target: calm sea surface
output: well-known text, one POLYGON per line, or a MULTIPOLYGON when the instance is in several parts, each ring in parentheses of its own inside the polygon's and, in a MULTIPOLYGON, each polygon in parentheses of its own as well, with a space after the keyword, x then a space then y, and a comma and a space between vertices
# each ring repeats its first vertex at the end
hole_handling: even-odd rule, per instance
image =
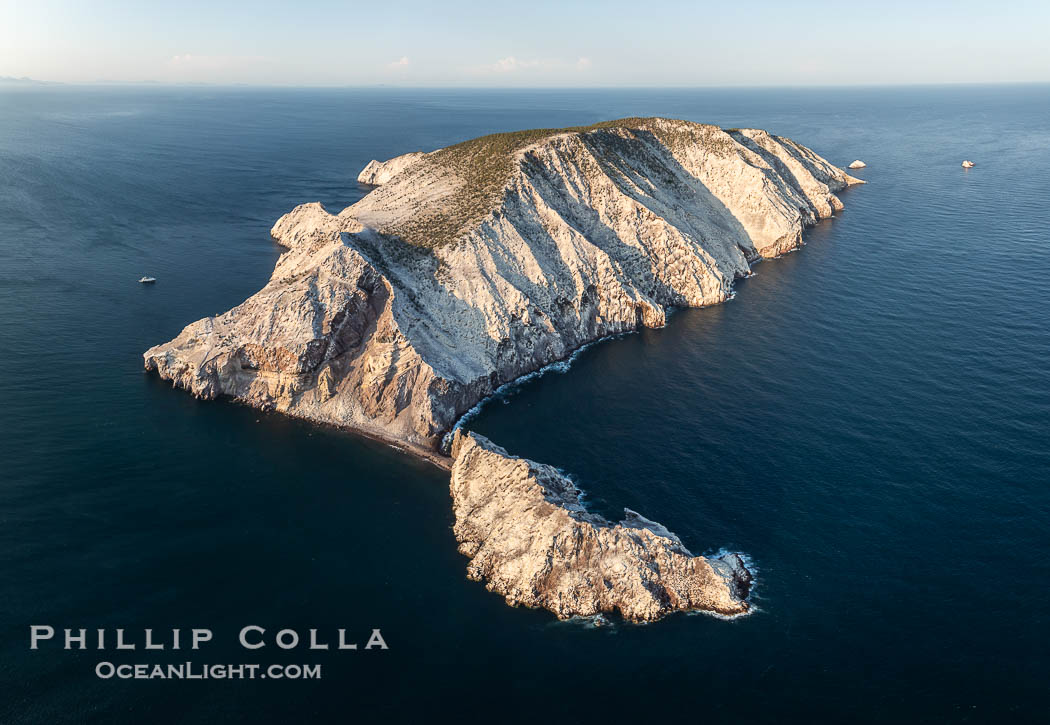
POLYGON ((1047 722, 1050 659, 1050 86, 887 89, 522 92, 84 88, 0 90, 0 723, 275 722, 406 720, 440 717, 491 721, 648 718, 660 722, 1047 722), (465 577, 465 559, 455 551, 445 473, 380 445, 225 402, 200 402, 142 373, 141 353, 200 317, 226 310, 263 286, 279 253, 267 231, 279 215, 308 200, 339 209, 363 196, 355 175, 369 161, 502 130, 573 125, 632 115, 664 115, 731 126, 757 126, 795 139, 841 165, 861 157, 869 184, 841 194, 847 211, 809 231, 803 251, 761 264, 725 306, 675 312, 668 326, 588 348, 566 374, 551 373, 488 405, 471 426, 510 450, 574 473, 595 509, 615 516, 625 505, 667 525, 696 553, 727 547, 749 553, 758 568, 757 613, 737 621, 678 615, 655 625, 596 629, 513 608, 465 577), (128 630, 210 627, 216 638, 199 652, 29 651, 30 624, 128 630), (95 678, 101 662, 322 663, 321 681, 120 681, 95 678), (334 644, 338 627, 361 644, 380 626, 389 651, 241 650, 236 633, 248 624, 310 630, 334 644))

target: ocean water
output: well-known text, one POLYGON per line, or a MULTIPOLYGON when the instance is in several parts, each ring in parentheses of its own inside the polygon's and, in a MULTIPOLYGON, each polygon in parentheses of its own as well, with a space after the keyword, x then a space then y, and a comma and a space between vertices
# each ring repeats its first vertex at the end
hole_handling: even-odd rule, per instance
POLYGON ((0 91, 0 462, 0 723, 409 721, 442 715, 469 721, 673 719, 715 722, 1046 722, 1050 666, 1050 86, 849 89, 545 91, 282 90, 71 87, 0 91), (279 252, 267 233, 275 218, 303 201, 339 209, 366 194, 354 178, 367 161, 501 130, 572 125, 631 115, 665 115, 785 134, 841 165, 863 158, 865 185, 842 193, 846 212, 809 230, 803 250, 760 265, 724 306, 675 312, 667 326, 589 347, 565 373, 549 373, 488 404, 470 426, 512 451, 572 472, 594 509, 613 516, 627 506, 673 529, 695 553, 728 548, 748 553, 759 570, 755 614, 729 622, 705 615, 675 616, 652 626, 562 624, 543 611, 515 609, 464 576, 466 559, 455 551, 445 473, 377 443, 223 402, 200 402, 141 372, 141 353, 192 321, 234 306, 264 284, 279 252), (29 626, 124 630, 210 628, 216 638, 198 653, 29 649, 29 626), (322 664, 322 680, 127 681, 96 678, 95 664, 155 662, 322 664), (390 650, 279 650, 271 636, 286 626, 334 643, 338 627, 361 645, 379 627, 390 650), (248 653, 236 643, 245 624, 267 628, 270 645, 248 653))

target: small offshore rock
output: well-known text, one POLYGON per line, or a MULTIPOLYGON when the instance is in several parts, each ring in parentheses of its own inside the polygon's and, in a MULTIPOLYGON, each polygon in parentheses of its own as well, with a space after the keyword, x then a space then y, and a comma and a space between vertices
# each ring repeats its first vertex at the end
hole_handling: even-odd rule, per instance
POLYGON ((849 164, 848 168, 853 169, 861 169, 867 167, 866 163, 858 159, 849 164))

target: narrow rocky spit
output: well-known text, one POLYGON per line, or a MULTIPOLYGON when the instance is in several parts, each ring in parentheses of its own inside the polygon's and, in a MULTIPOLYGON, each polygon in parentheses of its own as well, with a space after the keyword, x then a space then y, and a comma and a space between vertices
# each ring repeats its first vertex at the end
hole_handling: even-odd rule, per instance
MULTIPOLYGON (((285 248, 264 288, 231 311, 191 323, 173 340, 144 352, 145 367, 203 399, 226 395, 247 404, 376 437, 448 467, 439 444, 463 414, 502 385, 566 357, 588 342, 639 328, 663 326, 669 306, 703 306, 723 302, 753 262, 799 248, 803 228, 843 208, 835 192, 860 182, 803 146, 760 130, 717 127, 661 118, 634 118, 569 129, 548 129, 486 136, 449 147, 370 163, 357 178, 378 188, 336 215, 316 203, 302 204, 278 220, 270 233, 285 248)), ((469 572, 512 601, 549 608, 560 617, 619 610, 626 619, 648 621, 683 608, 734 614, 747 610, 740 561, 693 558, 671 534, 636 515, 614 525, 573 509, 573 498, 546 466, 513 458, 482 438, 457 432, 452 481, 460 548, 472 558, 469 572), (502 477, 508 507, 544 490, 545 505, 561 509, 537 521, 531 508, 513 505, 516 518, 491 512, 494 493, 467 505, 483 471, 503 472, 498 455, 522 475, 502 477), (521 529, 538 532, 527 556, 511 545, 521 529), (536 569, 539 558, 559 562, 557 572, 536 569), (567 536, 585 548, 562 555, 567 536), (607 557, 598 551, 610 545, 618 554, 607 557)))
POLYGON ((454 436, 451 489, 455 519, 454 531, 461 552, 469 557, 468 578, 486 582, 488 589, 504 596, 508 604, 547 608, 561 619, 618 612, 627 621, 650 622, 677 611, 703 610, 729 616, 747 613, 751 576, 739 555, 729 554, 715 558, 694 557, 676 536, 661 525, 625 508, 625 519, 616 524, 585 510, 574 482, 553 467, 513 456, 480 435, 458 430, 454 436))

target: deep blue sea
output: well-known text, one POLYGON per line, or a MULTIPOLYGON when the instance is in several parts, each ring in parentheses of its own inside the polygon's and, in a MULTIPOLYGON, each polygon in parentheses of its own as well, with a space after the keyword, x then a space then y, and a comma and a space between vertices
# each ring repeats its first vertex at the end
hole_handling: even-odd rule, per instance
POLYGON ((1050 664, 1050 86, 751 90, 459 91, 52 87, 0 92, 0 723, 226 723, 479 721, 877 723, 1048 722, 1050 664), (143 373, 141 353, 198 318, 228 309, 263 286, 280 251, 267 232, 279 215, 308 200, 339 210, 367 193, 354 179, 366 162, 502 130, 574 125, 634 115, 664 115, 731 126, 756 126, 796 139, 841 166, 863 158, 867 185, 842 193, 846 212, 809 230, 803 250, 760 265, 724 306, 675 312, 667 326, 589 347, 566 374, 549 373, 488 406, 469 426, 516 453, 572 472, 595 509, 610 515, 627 506, 667 525, 696 553, 727 548, 747 552, 758 568, 757 613, 731 621, 698 615, 596 629, 510 606, 465 576, 466 559, 456 552, 445 472, 378 444, 222 401, 201 402, 143 373), (96 678, 95 665, 183 662, 323 664, 322 680, 129 681, 96 678), (141 644, 136 652, 29 648, 29 625, 124 629, 141 644), (390 650, 279 650, 271 636, 285 626, 334 642, 339 627, 361 645, 378 626, 390 650), (215 639, 198 652, 142 652, 142 629, 211 628, 215 639), (266 627, 270 645, 248 653, 236 643, 243 625, 266 627))

